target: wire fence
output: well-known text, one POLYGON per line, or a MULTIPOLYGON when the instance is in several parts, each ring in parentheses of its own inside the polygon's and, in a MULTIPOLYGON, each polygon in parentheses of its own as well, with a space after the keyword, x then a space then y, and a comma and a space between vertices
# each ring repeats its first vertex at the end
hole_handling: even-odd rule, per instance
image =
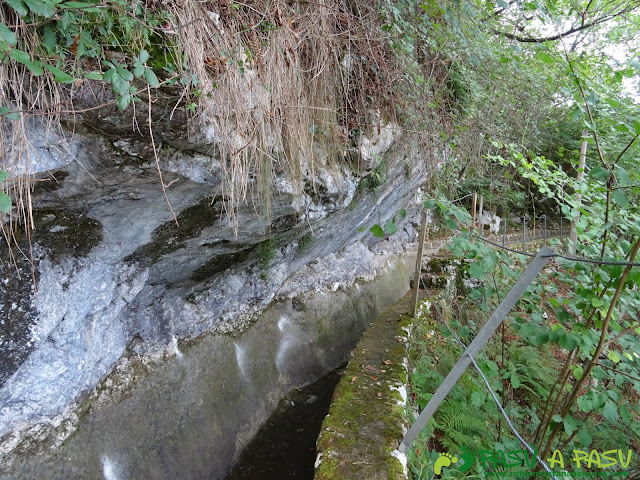
MULTIPOLYGON (((537 453, 522 436, 516 429, 497 396, 491 386, 489 381, 486 377, 473 357, 469 356, 471 362, 478 374, 482 379, 487 389, 514 436, 518 439, 518 440, 536 459, 543 469, 549 473, 553 479, 557 480, 548 466, 537 454, 537 453)), ((466 351, 468 348, 450 327, 438 308, 437 307, 432 309, 435 311, 441 322, 459 345, 466 351)), ((434 304, 433 298, 427 293, 427 298, 433 306, 434 304)))
MULTIPOLYGON (((474 339, 453 367, 431 398, 414 423, 407 432, 398 449, 405 453, 426 425, 428 421, 470 364, 479 369, 474 359, 503 321, 527 288, 537 277, 539 273, 546 264, 554 251, 544 246, 533 259, 485 324, 477 333, 474 339)), ((490 393, 514 434, 530 453, 534 454, 534 451, 516 430, 485 377, 484 379, 490 393)), ((417 270, 418 275, 414 282, 419 285, 421 278, 421 266, 417 270)), ((537 458, 545 470, 551 474, 551 470, 541 459, 537 458)), ((421 265, 422 261, 421 255, 419 255, 416 263, 421 265)), ((424 242, 423 236, 420 243, 424 242)))
POLYGON ((474 225, 477 229, 478 235, 481 238, 491 240, 504 246, 510 243, 520 243, 524 244, 536 240, 542 240, 546 243, 550 238, 557 237, 563 237, 569 234, 569 226, 567 220, 562 216, 557 216, 543 215, 535 218, 525 217, 515 217, 511 219, 503 219, 491 214, 485 214, 477 219, 474 225))
MULTIPOLYGON (((541 270, 551 258, 560 258, 566 261, 633 267, 640 267, 640 263, 617 259, 572 257, 557 253, 544 245, 536 255, 506 246, 506 221, 502 244, 488 239, 481 234, 472 233, 472 236, 498 248, 518 254, 533 258, 523 273, 482 328, 477 332, 476 336, 469 346, 465 345, 450 328, 438 309, 434 309, 442 323, 465 351, 438 388, 405 436, 398 450, 405 452, 417 437, 431 417, 469 365, 472 364, 483 380, 487 389, 515 437, 535 457, 539 465, 555 480, 557 478, 546 464, 516 429, 486 377, 475 361, 475 357, 493 334, 528 287, 537 277, 541 270)), ((417 302, 418 286, 421 281, 422 249, 424 242, 424 228, 422 227, 417 259, 414 297, 412 304, 412 313, 415 318, 417 302)), ((542 239, 546 241, 548 237, 548 219, 545 215, 542 239)), ((523 221, 523 247, 526 243, 526 221, 523 221)), ((559 234, 563 235, 561 220, 559 234)), ((423 213, 423 227, 426 217, 423 213)), ((433 306, 433 301, 427 294, 433 306)))
MULTIPOLYGON (((543 258, 560 258, 572 262, 605 265, 619 266, 640 267, 640 262, 630 262, 625 260, 609 259, 604 257, 598 258, 573 257, 554 252, 543 258)), ((491 245, 509 252, 533 258, 536 256, 530 253, 507 247, 503 243, 502 245, 476 234, 471 233, 471 236, 491 245)), ((463 232, 463 230, 459 230, 459 232, 463 232)))

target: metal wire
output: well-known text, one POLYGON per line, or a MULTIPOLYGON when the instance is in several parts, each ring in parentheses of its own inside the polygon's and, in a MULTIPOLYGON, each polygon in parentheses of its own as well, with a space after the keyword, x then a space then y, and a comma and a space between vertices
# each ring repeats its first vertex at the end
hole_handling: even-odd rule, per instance
POLYGON ((542 257, 545 258, 551 258, 555 257, 562 258, 569 261, 579 262, 593 264, 610 265, 619 266, 623 266, 640 267, 640 263, 636 262, 618 261, 611 261, 603 259, 598 259, 576 258, 568 257, 564 255, 555 253, 555 254, 542 257))
MULTIPOLYGON (((596 259, 584 258, 570 257, 557 253, 553 253, 555 254, 542 256, 542 258, 561 258, 568 261, 578 262, 583 263, 604 265, 623 266, 640 267, 640 263, 638 262, 619 261, 602 259, 596 259)), ((471 236, 501 249, 514 253, 534 258, 535 255, 526 252, 522 252, 499 244, 484 238, 471 232, 471 236)))
POLYGON ((485 242, 507 251, 518 254, 533 258, 536 256, 534 255, 529 253, 521 252, 499 244, 484 238, 476 234, 473 233, 470 235, 485 242))

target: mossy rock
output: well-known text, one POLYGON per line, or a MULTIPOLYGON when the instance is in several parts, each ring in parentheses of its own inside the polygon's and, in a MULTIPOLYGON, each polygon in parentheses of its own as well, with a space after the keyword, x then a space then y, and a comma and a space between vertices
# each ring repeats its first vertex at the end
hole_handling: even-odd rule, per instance
POLYGON ((213 224, 222 215, 222 198, 205 198, 196 205, 186 208, 177 215, 177 223, 173 220, 165 222, 153 230, 151 242, 140 247, 124 260, 128 262, 138 261, 146 265, 154 264, 163 256, 170 254, 183 248, 188 240, 199 237, 203 229, 213 224))
POLYGON ((318 439, 319 465, 315 475, 315 480, 349 480, 357 478, 383 478, 391 480, 406 479, 403 466, 393 454, 403 437, 404 409, 400 405, 404 401, 396 388, 407 384, 407 373, 404 361, 406 354, 405 335, 413 320, 407 314, 409 307, 410 293, 399 302, 383 313, 367 330, 352 353, 352 358, 334 394, 334 398, 318 439))
POLYGON ((84 257, 96 246, 100 243, 103 237, 103 226, 101 222, 87 216, 81 211, 68 211, 60 209, 40 209, 34 211, 34 221, 36 225, 33 235, 34 240, 48 251, 50 259, 56 264, 64 257, 84 257))

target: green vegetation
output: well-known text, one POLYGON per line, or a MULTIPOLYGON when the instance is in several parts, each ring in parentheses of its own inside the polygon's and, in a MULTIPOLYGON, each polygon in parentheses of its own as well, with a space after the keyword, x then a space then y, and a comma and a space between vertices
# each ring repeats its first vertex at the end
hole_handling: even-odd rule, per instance
POLYGON ((306 232, 300 239, 298 245, 298 250, 300 253, 304 253, 308 251, 310 247, 314 240, 314 237, 312 232, 306 232))
MULTIPOLYGON (((11 198, 4 192, 0 192, 0 212, 9 213, 11 208, 11 203, 12 205, 11 198)), ((0 170, 0 182, 5 181, 8 177, 8 173, 0 170)))
MULTIPOLYGON (((640 344, 637 311, 640 301, 631 267, 600 265, 563 261, 544 270, 477 360, 507 412, 524 438, 547 460, 557 450, 583 450, 635 449, 640 438, 638 396, 640 392, 640 344)), ((444 212, 452 228, 462 225, 465 231, 453 239, 449 248, 468 278, 476 279, 480 286, 461 289, 451 308, 437 307, 442 317, 429 313, 416 322, 412 358, 416 368, 411 379, 415 407, 423 407, 462 352, 441 322, 443 318, 464 342, 468 343, 494 310, 529 261, 527 257, 497 251, 473 237, 467 228, 469 217, 466 212, 443 200, 425 203, 444 212)), ((514 451, 522 448, 507 429, 484 385, 472 372, 466 372, 411 449, 413 471, 417 478, 432 478, 433 451, 459 453, 465 451, 514 451)), ((489 466, 476 462, 470 474, 483 475, 483 469, 505 468, 497 464, 489 466)), ((588 250, 591 257, 600 254, 599 250, 588 250)), ((627 257, 632 262, 635 257, 633 249, 627 257)))
POLYGON ((358 185, 358 189, 365 189, 368 193, 372 193, 386 181, 386 163, 383 159, 368 175, 361 179, 358 185))
POLYGON ((394 480, 403 477, 402 467, 399 461, 391 455, 402 433, 402 423, 405 412, 401 406, 402 398, 396 387, 407 383, 407 373, 402 361, 406 354, 406 344, 397 340, 398 336, 404 337, 412 319, 405 315, 410 300, 408 294, 404 299, 390 307, 377 318, 363 335, 354 351, 345 372, 334 393, 329 415, 325 418, 318 442, 318 450, 321 454, 321 463, 314 477, 320 480, 350 480, 356 478, 373 478, 380 477, 394 480))
POLYGON ((260 244, 257 251, 258 255, 258 265, 260 269, 261 273, 261 278, 266 279, 268 275, 268 272, 274 259, 276 258, 277 252, 276 245, 275 241, 271 237, 260 244))
MULTIPOLYGON (((620 261, 620 266, 560 260, 545 269, 483 353, 480 364, 519 431, 546 461, 556 450, 629 449, 637 452, 640 384, 639 268, 623 263, 636 261, 640 247, 638 143, 640 120, 637 90, 630 80, 637 82, 640 66, 634 44, 638 7, 620 1, 608 4, 610 16, 593 2, 579 6, 562 3, 525 4, 500 2, 491 6, 469 5, 466 18, 457 4, 440 5, 445 20, 439 23, 440 40, 454 47, 473 64, 478 59, 464 112, 458 110, 449 138, 455 160, 438 172, 440 192, 452 199, 477 191, 501 214, 560 212, 568 225, 574 220, 576 239, 568 247, 580 257, 620 261), (617 59, 601 54, 600 50, 616 43, 617 59), (584 167, 580 166, 579 146, 585 140, 587 153, 584 167)), ((417 478, 432 478, 435 451, 460 454, 463 450, 514 450, 522 448, 506 429, 482 383, 468 372, 413 447, 412 469, 417 478), (486 426, 486 433, 480 433, 481 420, 486 426)), ((445 315, 461 337, 471 340, 517 278, 527 259, 507 256, 470 236, 469 202, 457 207, 440 198, 425 202, 425 208, 433 208, 449 228, 464 230, 451 242, 450 252, 460 260, 466 275, 481 286, 465 292, 445 315)), ((423 405, 460 353, 447 363, 447 351, 453 348, 441 327, 427 326, 431 336, 416 343, 418 368, 413 379, 416 405, 423 405)), ((476 465, 468 473, 447 469, 449 477, 486 476, 486 469, 504 469, 504 465, 476 465)), ((564 245, 554 244, 555 251, 566 252, 564 245)))

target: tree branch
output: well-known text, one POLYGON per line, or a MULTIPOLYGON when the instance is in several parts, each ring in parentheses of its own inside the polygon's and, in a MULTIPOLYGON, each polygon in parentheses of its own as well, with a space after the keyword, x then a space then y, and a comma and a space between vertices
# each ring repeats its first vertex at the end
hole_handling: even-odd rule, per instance
POLYGON ((630 5, 628 5, 618 12, 604 15, 589 22, 584 22, 584 19, 579 26, 573 27, 561 33, 545 37, 522 36, 494 29, 493 33, 500 36, 523 43, 545 43, 543 42, 558 40, 570 35, 584 30, 608 21, 613 19, 619 16, 634 10, 640 7, 640 2, 634 2, 630 5))

